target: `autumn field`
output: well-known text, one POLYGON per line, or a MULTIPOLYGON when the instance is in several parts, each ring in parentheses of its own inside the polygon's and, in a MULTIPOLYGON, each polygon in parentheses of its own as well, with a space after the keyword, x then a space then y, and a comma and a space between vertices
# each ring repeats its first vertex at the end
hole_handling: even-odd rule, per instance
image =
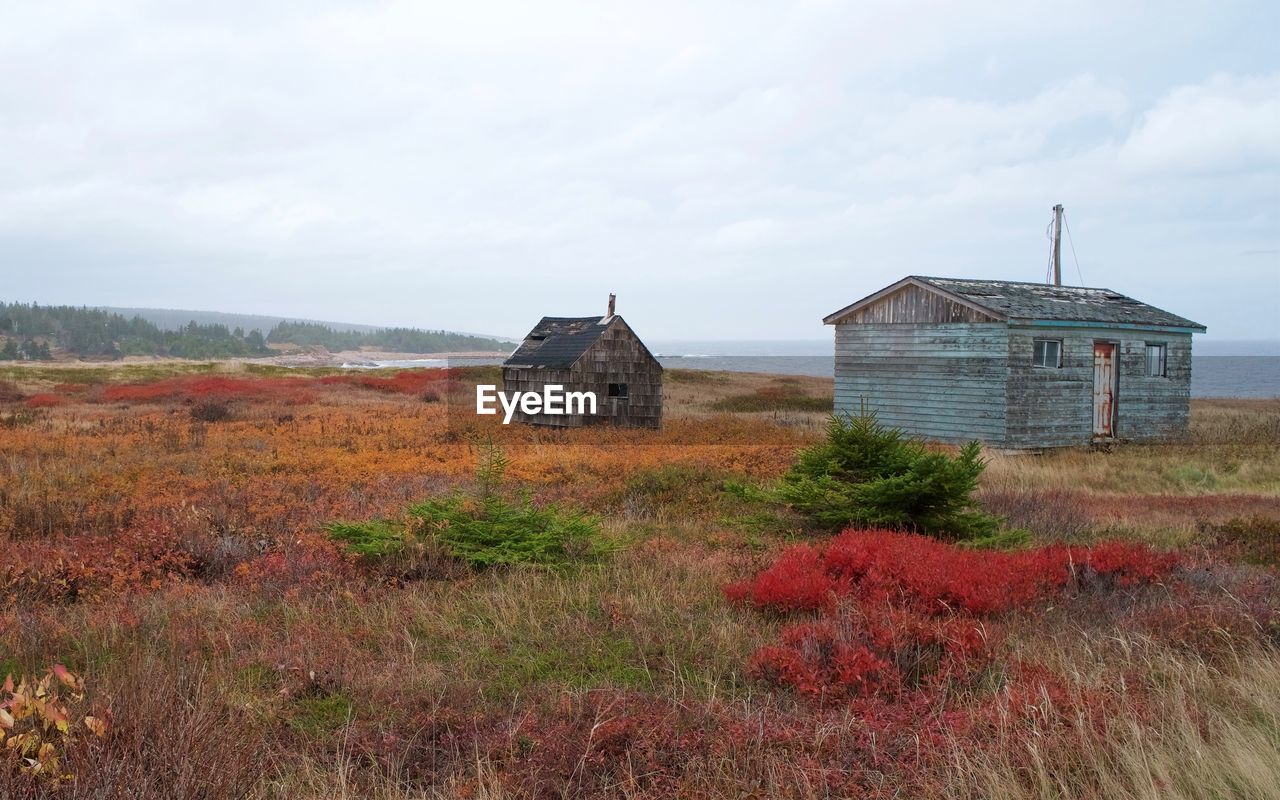
POLYGON ((0 369, 0 679, 0 797, 135 798, 826 798, 1272 798, 1280 792, 1280 399, 1195 401, 1190 442, 1016 455, 989 453, 975 498, 1014 535, 976 544, 889 529, 834 531, 763 495, 826 430, 830 380, 668 370, 664 430, 544 432, 457 413, 493 369, 352 372, 245 365, 17 366, 0 369), (547 519, 589 532, 554 551, 459 550, 457 530, 496 496, 519 518, 547 519))

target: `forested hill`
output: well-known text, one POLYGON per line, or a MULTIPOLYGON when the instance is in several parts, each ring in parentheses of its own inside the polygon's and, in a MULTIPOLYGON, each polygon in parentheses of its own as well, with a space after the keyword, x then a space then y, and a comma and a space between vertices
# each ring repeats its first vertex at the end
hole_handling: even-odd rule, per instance
POLYGON ((138 316, 130 318, 104 310, 79 307, 0 302, 0 359, 11 360, 18 359, 29 360, 51 358, 56 350, 77 356, 114 358, 126 355, 157 355, 197 359, 269 355, 262 332, 228 328, 224 325, 191 323, 177 330, 165 331, 138 316))
POLYGON ((43 360, 61 353, 82 357, 114 358, 129 355, 150 355, 197 359, 266 356, 274 352, 267 344, 320 345, 332 351, 370 347, 386 351, 421 353, 510 350, 510 346, 491 338, 445 332, 400 328, 357 330, 336 330, 320 323, 278 321, 265 335, 261 330, 192 321, 172 329, 162 328, 140 316, 127 316, 103 309, 0 302, 0 360, 43 360))
POLYGON ((251 314, 183 309, 172 309, 137 307, 117 307, 101 306, 101 310, 119 314, 129 319, 137 316, 154 324, 162 330, 175 330, 185 327, 192 321, 202 324, 221 324, 233 329, 238 327, 246 331, 257 329, 265 334, 280 322, 286 320, 316 323, 340 331, 357 331, 368 332, 377 330, 378 326, 317 319, 305 319, 280 315, 251 314))
POLYGON ((405 328, 386 328, 369 331, 340 331, 318 323, 284 321, 272 328, 267 337, 268 342, 301 345, 320 345, 331 351, 352 350, 369 347, 388 352, 418 353, 457 352, 477 351, 504 352, 511 350, 511 345, 491 338, 444 331, 429 331, 405 328))

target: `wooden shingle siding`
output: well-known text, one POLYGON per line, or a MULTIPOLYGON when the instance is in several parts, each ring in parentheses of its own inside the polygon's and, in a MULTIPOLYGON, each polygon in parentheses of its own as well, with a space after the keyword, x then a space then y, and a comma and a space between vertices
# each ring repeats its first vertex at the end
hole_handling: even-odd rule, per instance
POLYGON ((503 367, 503 390, 507 392, 542 392, 546 385, 561 385, 565 392, 595 392, 598 413, 573 415, 526 415, 517 411, 512 420, 538 425, 562 428, 609 424, 631 427, 660 428, 662 415, 662 367, 624 321, 618 316, 566 369, 517 365, 503 367), (609 398, 609 384, 627 384, 628 396, 624 398, 609 398))
POLYGON ((660 427, 662 407, 662 370, 637 337, 624 324, 612 328, 586 351, 577 365, 576 385, 597 392, 601 415, 609 417, 616 424, 634 427, 660 427), (627 383, 628 398, 611 398, 607 396, 609 383, 627 383))
POLYGON ((894 323, 843 323, 836 325, 835 406, 837 413, 858 414, 863 410, 875 412, 880 422, 925 438, 956 443, 976 439, 999 445, 1005 437, 1004 397, 1007 374, 1008 327, 1003 323, 977 323, 908 324, 894 323))

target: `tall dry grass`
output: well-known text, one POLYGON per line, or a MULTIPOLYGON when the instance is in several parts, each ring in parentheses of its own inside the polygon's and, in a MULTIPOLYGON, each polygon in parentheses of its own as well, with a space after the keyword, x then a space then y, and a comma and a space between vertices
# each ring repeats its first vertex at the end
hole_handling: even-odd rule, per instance
MULTIPOLYGON (((87 676, 92 700, 112 708, 115 734, 105 745, 67 754, 78 780, 58 797, 292 798, 833 797, 828 772, 857 773, 865 790, 884 797, 1119 798, 1271 798, 1280 784, 1280 663, 1272 633, 1202 630, 1181 641, 1156 641, 1125 626, 1127 607, 1063 606, 1010 621, 1008 661, 1039 663, 1064 678, 1072 695, 1108 701, 1049 715, 1042 724, 1013 713, 995 736, 906 753, 901 773, 882 772, 856 747, 876 722, 847 709, 825 708, 751 682, 747 665, 754 650, 777 639, 782 621, 727 606, 720 587, 759 569, 804 532, 787 519, 724 500, 722 481, 769 479, 785 469, 795 449, 821 432, 823 414, 715 414, 708 405, 770 387, 769 376, 671 376, 670 428, 663 432, 554 437, 527 430, 507 431, 512 480, 546 500, 578 503, 606 516, 604 530, 620 551, 604 563, 549 570, 362 570, 320 577, 303 560, 324 520, 374 518, 471 480, 473 444, 447 430, 441 404, 342 387, 324 390, 317 401, 287 406, 242 404, 228 419, 203 423, 181 405, 108 406, 77 403, 32 413, 0 431, 0 543, 20 557, 50 537, 106 537, 140 527, 176 544, 192 565, 181 575, 136 581, 92 599, 0 604, 0 670, 39 672, 58 659, 87 676), (598 738, 620 714, 620 703, 639 719, 639 732, 601 757, 598 738), (677 715, 692 730, 689 743, 662 741, 661 715, 677 715), (659 746, 668 777, 658 784, 645 752, 659 746)), ((1196 401, 1190 443, 994 458, 981 487, 982 502, 1043 539, 1073 541, 1115 536, 1198 546, 1205 535, 1252 554, 1280 509, 1280 402, 1196 401)), ((983 712, 1007 690, 995 670, 988 682, 937 700, 938 709, 983 712)), ((1233 564, 1211 566, 1223 593, 1261 571, 1233 564)), ((0 770, 0 797, 52 796, 0 770)), ((909 737, 922 720, 887 703, 909 737)), ((47 390, 56 377, 33 372, 32 390, 47 390)), ((800 381, 805 395, 819 396, 823 383, 800 381)))
MULTIPOLYGON (((1106 712, 1083 705, 1076 715, 1041 727, 1021 714, 1008 713, 1005 726, 976 748, 971 740, 956 740, 949 752, 922 753, 924 760, 936 763, 932 777, 923 783, 896 787, 888 774, 871 791, 883 790, 883 796, 1024 800, 1105 798, 1109 800, 1202 800, 1206 798, 1275 798, 1280 782, 1280 666, 1274 651, 1243 655, 1229 670, 1131 642, 1132 660, 1111 666, 1142 670, 1159 680, 1158 687, 1115 685, 1109 689, 1139 710, 1106 712)), ((370 777, 347 752, 329 762, 305 760, 260 786, 255 796, 268 796, 401 799, 475 797, 512 800, 546 796, 651 798, 673 796, 669 788, 653 791, 640 764, 616 773, 602 791, 582 792, 571 784, 545 793, 514 785, 503 777, 503 764, 488 753, 457 753, 457 772, 438 785, 415 786, 396 763, 370 777)), ((730 754, 713 759, 692 756, 676 779, 674 796, 685 798, 772 797, 817 800, 836 796, 807 763, 827 742, 862 734, 862 721, 855 715, 826 715, 808 739, 795 742, 792 750, 780 750, 758 735, 740 737, 730 754)), ((776 703, 766 697, 738 699, 735 712, 743 720, 759 719, 761 731, 776 703)), ((1062 665, 1088 667, 1088 659, 1105 653, 1075 646, 1062 665)), ((1047 711, 1058 699, 1046 695, 1042 701, 1047 711)), ((593 769, 584 757, 577 769, 593 769)))
POLYGON ((946 793, 948 797, 1017 800, 1048 798, 1105 798, 1117 800, 1203 800, 1207 798, 1245 798, 1264 800, 1280 796, 1280 653, 1267 649, 1240 653, 1225 667, 1185 653, 1177 653, 1136 640, 1099 644, 1085 639, 1062 644, 1057 654, 1043 652, 1081 686, 1088 686, 1087 676, 1102 662, 1110 679, 1105 688, 1124 700, 1105 711, 1093 711, 1084 703, 1065 728, 1046 730, 1010 723, 992 747, 975 750, 967 743, 957 743, 952 753, 952 771, 946 793))

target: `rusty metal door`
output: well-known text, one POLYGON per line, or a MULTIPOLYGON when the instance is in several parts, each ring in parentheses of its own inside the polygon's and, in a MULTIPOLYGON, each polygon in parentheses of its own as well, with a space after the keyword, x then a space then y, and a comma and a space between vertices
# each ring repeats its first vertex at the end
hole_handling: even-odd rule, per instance
POLYGON ((1110 438, 1114 436, 1115 423, 1117 379, 1118 371, 1116 361, 1117 345, 1110 342, 1094 342, 1093 428, 1094 438, 1110 438))

